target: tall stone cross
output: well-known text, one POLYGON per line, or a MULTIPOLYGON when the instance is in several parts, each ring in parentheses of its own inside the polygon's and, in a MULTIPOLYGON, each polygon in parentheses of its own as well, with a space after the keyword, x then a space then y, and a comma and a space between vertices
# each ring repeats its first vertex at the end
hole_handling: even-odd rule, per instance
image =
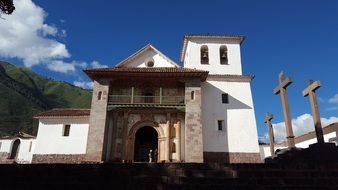
POLYGON ((290 113, 289 109, 288 100, 286 92, 286 87, 292 83, 292 79, 289 77, 285 79, 284 73, 282 71, 279 75, 279 84, 274 90, 274 94, 281 94, 281 98, 283 110, 284 117, 286 128, 287 140, 288 148, 294 148, 295 146, 295 144, 293 132, 291 121, 290 113))
POLYGON ((274 139, 273 128, 271 124, 271 120, 273 119, 273 115, 271 113, 267 113, 265 118, 265 122, 267 127, 269 131, 270 148, 270 152, 272 157, 276 156, 275 155, 274 146, 274 139))
POLYGON ((321 86, 320 81, 316 81, 310 80, 308 81, 308 85, 303 91, 303 95, 304 97, 309 96, 314 123, 317 140, 317 141, 319 144, 324 143, 323 131, 322 129, 319 112, 315 91, 321 86))

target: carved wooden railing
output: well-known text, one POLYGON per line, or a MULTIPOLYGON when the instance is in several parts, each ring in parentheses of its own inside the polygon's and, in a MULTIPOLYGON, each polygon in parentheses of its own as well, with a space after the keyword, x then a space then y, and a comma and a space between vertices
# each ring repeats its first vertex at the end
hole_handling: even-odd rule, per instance
POLYGON ((145 96, 127 95, 109 95, 109 97, 108 104, 112 105, 121 104, 135 104, 162 105, 184 105, 184 101, 185 97, 183 96, 145 96))

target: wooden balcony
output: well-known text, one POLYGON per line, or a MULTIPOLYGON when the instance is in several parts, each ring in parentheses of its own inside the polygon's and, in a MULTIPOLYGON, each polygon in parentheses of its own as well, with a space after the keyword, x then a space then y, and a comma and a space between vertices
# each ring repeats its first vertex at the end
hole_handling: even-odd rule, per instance
POLYGON ((185 105, 184 101, 185 97, 183 96, 146 96, 126 95, 109 95, 108 105, 146 105, 151 106, 149 105, 160 106, 160 105, 167 106, 183 106, 185 105))

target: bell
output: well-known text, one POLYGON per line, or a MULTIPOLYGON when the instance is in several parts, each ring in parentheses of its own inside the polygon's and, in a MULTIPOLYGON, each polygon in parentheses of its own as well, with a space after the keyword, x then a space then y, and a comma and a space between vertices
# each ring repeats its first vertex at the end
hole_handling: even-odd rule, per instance
POLYGON ((207 58, 208 57, 207 52, 203 52, 203 53, 202 57, 205 58, 207 58))
POLYGON ((227 56, 226 52, 223 52, 221 56, 221 58, 227 58, 227 56))

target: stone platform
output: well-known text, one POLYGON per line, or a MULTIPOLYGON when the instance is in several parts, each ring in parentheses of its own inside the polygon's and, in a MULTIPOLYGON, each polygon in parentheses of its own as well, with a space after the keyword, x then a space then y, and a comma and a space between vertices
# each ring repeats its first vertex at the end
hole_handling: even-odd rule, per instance
POLYGON ((172 190, 227 189, 252 190, 274 190, 287 189, 289 190, 338 189, 338 163, 322 164, 324 163, 280 164, 178 164, 149 164, 141 163, 139 164, 30 164, 24 165, 16 164, 0 164, 0 186, 1 190, 32 189, 36 190, 43 189, 53 190, 68 189, 112 189, 125 190, 140 189, 149 190, 153 189, 166 190, 172 190))

